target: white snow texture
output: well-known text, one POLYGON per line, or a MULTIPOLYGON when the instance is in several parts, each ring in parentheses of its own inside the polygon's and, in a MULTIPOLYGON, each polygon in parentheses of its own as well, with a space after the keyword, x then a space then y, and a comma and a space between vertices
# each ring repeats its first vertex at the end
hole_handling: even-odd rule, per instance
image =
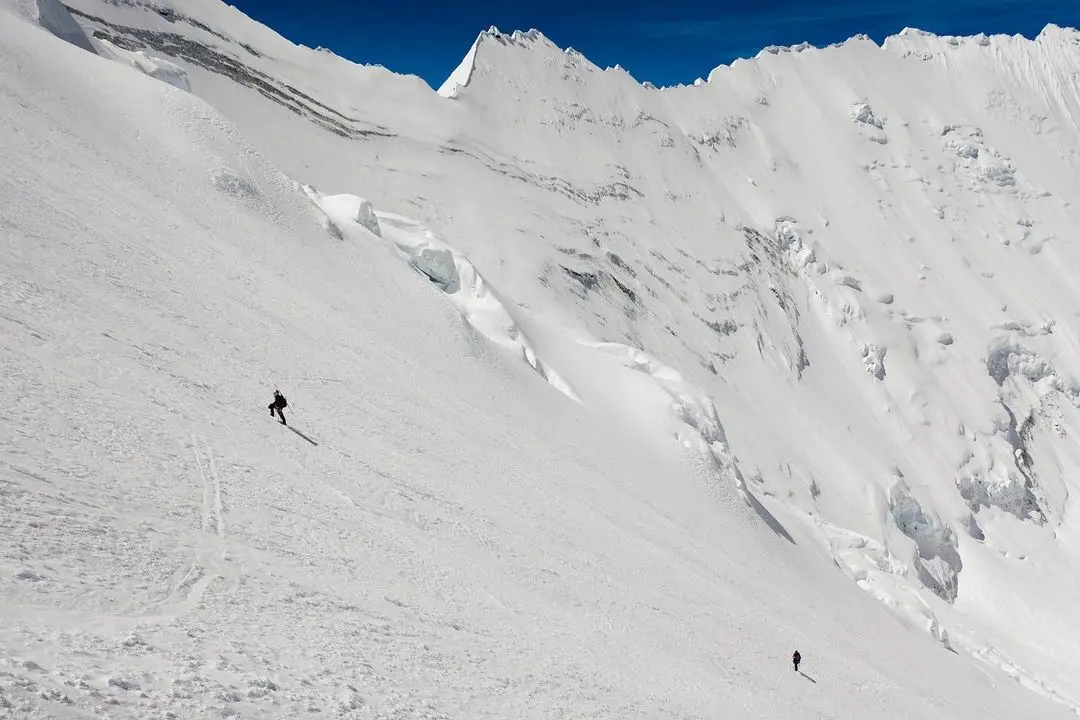
POLYGON ((75 718, 1066 718, 1080 713, 1080 492, 1080 244, 1080 85, 1080 32, 1048 26, 1039 37, 940 37, 909 29, 879 46, 862 36, 831 48, 768 48, 688 86, 659 89, 555 46, 539 32, 484 31, 437 93, 419 79, 293 44, 219 0, 3 0, 0 4, 0 591, 0 718, 75 718), (289 397, 286 428, 266 414, 275 386, 289 397))

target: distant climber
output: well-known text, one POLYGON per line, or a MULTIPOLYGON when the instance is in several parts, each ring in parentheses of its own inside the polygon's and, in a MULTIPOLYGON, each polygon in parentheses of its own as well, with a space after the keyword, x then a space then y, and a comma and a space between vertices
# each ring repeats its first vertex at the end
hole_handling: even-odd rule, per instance
POLYGON ((273 416, 276 410, 282 425, 288 424, 287 423, 282 411, 287 405, 287 399, 281 394, 279 390, 275 389, 274 394, 274 399, 268 407, 270 411, 271 416, 273 416))
POLYGON ((800 652, 796 650, 793 655, 792 658, 794 669, 797 673, 799 669, 799 665, 801 661, 801 657, 800 652))

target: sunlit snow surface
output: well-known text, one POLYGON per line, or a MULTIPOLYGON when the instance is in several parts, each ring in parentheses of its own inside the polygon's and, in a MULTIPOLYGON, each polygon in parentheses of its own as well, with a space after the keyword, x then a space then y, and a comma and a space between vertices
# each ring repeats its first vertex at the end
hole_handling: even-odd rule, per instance
POLYGON ((293 45, 217 1, 142 4, 73 0, 74 18, 56 0, 9 0, 0 10, 0 397, 0 717, 684 718, 689 717, 1042 718, 1074 716, 1080 704, 1078 482, 1080 415, 1076 203, 1080 195, 1080 34, 1050 26, 1039 38, 940 38, 909 30, 880 47, 860 38, 834 48, 771 48, 687 88, 650 89, 530 33, 483 32, 439 95, 418 80, 293 45), (290 398, 285 428, 265 409, 275 386, 290 398), (805 658, 800 677, 787 660, 796 648, 805 658))

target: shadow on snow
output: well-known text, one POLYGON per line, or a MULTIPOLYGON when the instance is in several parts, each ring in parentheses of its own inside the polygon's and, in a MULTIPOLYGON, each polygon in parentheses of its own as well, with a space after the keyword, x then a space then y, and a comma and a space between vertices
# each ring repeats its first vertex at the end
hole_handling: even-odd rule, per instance
POLYGON ((291 426, 285 426, 290 430, 314 446, 318 446, 318 442, 306 435, 302 432, 291 426))
POLYGON ((747 489, 744 493, 746 501, 772 531, 792 544, 796 544, 796 542, 776 517, 747 489))

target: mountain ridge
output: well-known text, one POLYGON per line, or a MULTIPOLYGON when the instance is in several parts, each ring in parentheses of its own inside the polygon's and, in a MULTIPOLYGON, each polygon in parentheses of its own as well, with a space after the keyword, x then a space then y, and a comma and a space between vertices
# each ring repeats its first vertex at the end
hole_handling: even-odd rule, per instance
MULTIPOLYGON (((769 55, 796 54, 808 51, 824 51, 864 42, 872 43, 876 47, 886 51, 900 45, 910 54, 920 45, 941 54, 969 43, 982 47, 992 47, 1003 44, 1019 44, 1036 43, 1050 39, 1075 42, 1080 41, 1080 30, 1048 23, 1033 39, 1020 35, 974 33, 970 35, 939 34, 913 27, 906 27, 896 33, 886 36, 880 44, 865 34, 856 34, 842 41, 819 46, 806 42, 784 45, 766 45, 754 56, 736 59, 729 63, 714 66, 709 72, 709 76, 736 63, 757 61, 769 55)), ((480 32, 459 66, 468 66, 470 75, 478 51, 485 42, 512 43, 524 49, 539 45, 561 53, 582 55, 593 68, 602 69, 573 47, 563 48, 549 38, 540 29, 501 31, 496 25, 480 32)), ((662 90, 695 86, 695 82, 679 83, 672 85, 656 85, 647 81, 637 83, 650 89, 662 90)), ((629 73, 621 64, 607 70, 629 73)), ((456 69, 442 85, 447 86, 456 69)))
MULTIPOLYGON (((918 38, 923 42, 937 46, 938 50, 944 51, 942 44, 950 48, 969 42, 985 47, 1000 43, 1034 43, 1053 35, 1072 38, 1075 43, 1078 33, 1076 28, 1062 27, 1049 22, 1034 39, 1019 35, 994 34, 948 35, 907 27, 897 33, 886 36, 880 44, 863 34, 857 34, 845 40, 820 46, 804 42, 785 46, 777 45, 765 46, 753 57, 736 59, 730 63, 713 66, 706 76, 735 63, 755 61, 767 55, 796 54, 808 50, 818 51, 842 47, 852 43, 869 42, 885 50, 887 45, 903 40, 911 42, 918 38)), ((582 54, 572 47, 563 48, 551 40, 540 29, 502 31, 495 25, 479 32, 471 47, 459 65, 463 64, 485 40, 519 42, 530 44, 546 45, 559 52, 582 54)), ((167 20, 171 16, 174 20, 186 18, 174 0, 152 0, 123 0, 113 5, 119 8, 142 9, 167 20)), ((261 27, 261 36, 282 41, 295 48, 326 54, 326 48, 312 48, 293 43, 273 29, 251 18, 235 7, 229 6, 231 11, 246 24, 261 27)), ((398 77, 418 77, 410 74, 397 73, 393 69, 377 63, 359 63, 332 52, 334 56, 360 68, 376 71, 380 68, 398 77)), ((195 3, 187 2, 182 4, 204 12, 215 4, 201 0, 195 3)), ((680 83, 669 86, 659 86, 646 81, 638 83, 660 89, 669 89, 693 86, 694 82, 680 83)), ((67 6, 76 10, 80 7, 78 0, 72 0, 67 6)), ((611 70, 618 69, 628 73, 623 67, 617 66, 611 70)), ((86 7, 95 5, 91 0, 86 7)), ((601 69, 590 61, 593 67, 601 69)), ((443 85, 449 81, 449 74, 443 85)))

